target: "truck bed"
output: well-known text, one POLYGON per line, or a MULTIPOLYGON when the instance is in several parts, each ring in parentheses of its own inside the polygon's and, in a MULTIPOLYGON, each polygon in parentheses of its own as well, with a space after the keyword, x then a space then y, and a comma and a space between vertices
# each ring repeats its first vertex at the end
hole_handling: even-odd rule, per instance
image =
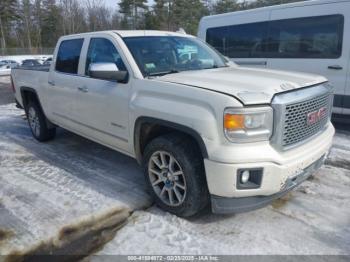
POLYGON ((38 66, 19 66, 13 69, 29 70, 37 71, 41 71, 48 72, 50 68, 50 65, 42 65, 38 66))
MULTIPOLYGON (((46 94, 44 91, 47 87, 49 72, 50 67, 45 65, 39 66, 20 66, 12 69, 11 74, 16 92, 15 91, 15 96, 17 101, 19 105, 23 107, 23 103, 20 90, 23 88, 30 88, 34 90, 39 97, 43 98, 46 94)), ((42 100, 45 101, 45 99, 42 100)))

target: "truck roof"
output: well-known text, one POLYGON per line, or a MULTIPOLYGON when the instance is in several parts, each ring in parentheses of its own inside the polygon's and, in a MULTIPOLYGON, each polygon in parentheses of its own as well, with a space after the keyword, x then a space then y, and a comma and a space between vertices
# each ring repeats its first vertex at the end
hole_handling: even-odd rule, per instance
POLYGON ((182 33, 166 31, 150 30, 110 30, 106 31, 101 31, 84 33, 68 35, 63 36, 62 39, 73 38, 85 36, 90 36, 88 35, 95 36, 100 33, 117 34, 122 37, 130 37, 151 36, 180 36, 185 37, 183 36, 189 37, 193 37, 193 36, 182 33))
POLYGON ((183 36, 187 34, 176 32, 165 31, 151 30, 116 30, 118 31, 113 31, 118 34, 122 37, 128 37, 147 36, 183 36))

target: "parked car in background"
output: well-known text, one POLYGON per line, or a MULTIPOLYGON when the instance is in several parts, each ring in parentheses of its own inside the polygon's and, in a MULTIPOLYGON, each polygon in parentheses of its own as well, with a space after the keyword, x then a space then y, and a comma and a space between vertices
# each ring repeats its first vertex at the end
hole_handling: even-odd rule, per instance
POLYGON ((39 61, 35 59, 25 59, 27 60, 23 60, 22 65, 23 66, 39 66, 43 64, 39 63, 39 61))
POLYGON ((51 58, 47 58, 44 62, 43 65, 51 65, 52 61, 52 57, 49 57, 51 58))
POLYGON ((0 60, 0 76, 3 76, 10 75, 11 71, 11 69, 19 65, 18 64, 16 61, 12 60, 0 60))
POLYGON ((16 61, 12 60, 0 60, 0 68, 6 68, 4 67, 11 68, 18 66, 18 63, 16 61))
POLYGON ((305 180, 321 166, 332 143, 334 129, 329 120, 332 108, 333 89, 323 76, 273 70, 244 68, 231 63, 210 46, 193 36, 171 32, 141 31, 114 31, 94 32, 61 37, 58 42, 54 54, 54 63, 51 67, 17 68, 12 70, 13 88, 16 100, 25 110, 30 128, 35 139, 42 142, 55 138, 55 128, 59 126, 135 158, 142 165, 149 190, 158 205, 164 209, 180 216, 190 216, 198 213, 210 203, 213 211, 219 213, 241 212, 261 207, 285 194, 305 180), (182 55, 190 50, 191 56, 182 55))
POLYGON ((214 47, 220 52, 238 64, 244 66, 279 69, 315 73, 325 76, 335 88, 334 107, 333 113, 350 115, 350 69, 349 65, 350 53, 350 0, 315 0, 268 7, 204 17, 200 22, 198 36, 214 47))

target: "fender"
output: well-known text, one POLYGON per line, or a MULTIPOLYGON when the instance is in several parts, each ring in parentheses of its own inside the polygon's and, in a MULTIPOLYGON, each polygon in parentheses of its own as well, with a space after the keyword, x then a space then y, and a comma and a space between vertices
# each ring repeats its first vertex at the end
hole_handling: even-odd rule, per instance
POLYGON ((30 87, 28 87, 22 86, 21 88, 20 86, 20 91, 22 99, 23 106, 26 111, 26 106, 28 101, 26 99, 24 95, 24 92, 27 91, 35 95, 36 98, 39 104, 41 110, 44 112, 42 107, 41 104, 39 97, 35 89, 34 89, 30 87))
POLYGON ((134 146, 136 158, 137 159, 139 163, 141 163, 142 155, 139 141, 140 141, 141 132, 141 128, 142 124, 147 123, 152 124, 156 124, 173 129, 180 131, 187 134, 195 139, 199 146, 202 154, 203 158, 208 158, 208 153, 204 142, 202 138, 198 132, 191 128, 183 125, 168 121, 160 119, 149 117, 138 117, 135 123, 134 134, 134 146))
MULTIPOLYGON (((39 106, 41 110, 44 114, 46 116, 45 111, 44 111, 42 106, 38 95, 35 89, 28 87, 22 86, 21 88, 20 86, 20 91, 22 99, 23 107, 26 113, 27 113, 26 111, 27 101, 24 95, 24 92, 27 91, 33 94, 36 98, 39 106)), ((48 127, 52 127, 55 125, 46 117, 46 122, 48 126, 48 127)))

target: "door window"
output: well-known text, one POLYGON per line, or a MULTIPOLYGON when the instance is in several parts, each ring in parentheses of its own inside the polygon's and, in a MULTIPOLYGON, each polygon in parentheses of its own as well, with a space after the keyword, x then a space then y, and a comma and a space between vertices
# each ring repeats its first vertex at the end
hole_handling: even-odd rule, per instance
POLYGON ((223 54, 231 58, 328 58, 328 59, 341 57, 342 48, 344 21, 343 15, 329 15, 323 16, 298 18, 278 20, 271 21, 211 28, 207 29, 206 41, 223 54))
POLYGON ((227 56, 231 58, 241 58, 262 57, 266 40, 267 32, 267 28, 268 22, 259 22, 257 23, 253 23, 238 25, 228 26, 215 28, 211 28, 207 30, 207 42, 210 44, 220 52, 227 56))
POLYGON ((271 21, 269 27, 269 36, 268 57, 277 58, 321 58, 328 59, 341 57, 343 33, 344 17, 341 15, 332 15, 328 16, 323 16, 302 18, 281 20, 271 21))
POLYGON ((80 56, 81 51, 84 39, 74 39, 72 40, 65 40, 61 42, 58 52, 56 60, 56 65, 55 70, 59 72, 74 74, 77 74, 80 56))
POLYGON ((115 63, 119 70, 122 71, 127 71, 127 70, 124 63, 123 63, 122 59, 117 50, 112 42, 107 39, 103 38, 92 38, 89 45, 86 62, 85 70, 85 74, 89 76, 89 67, 91 63, 115 63))

